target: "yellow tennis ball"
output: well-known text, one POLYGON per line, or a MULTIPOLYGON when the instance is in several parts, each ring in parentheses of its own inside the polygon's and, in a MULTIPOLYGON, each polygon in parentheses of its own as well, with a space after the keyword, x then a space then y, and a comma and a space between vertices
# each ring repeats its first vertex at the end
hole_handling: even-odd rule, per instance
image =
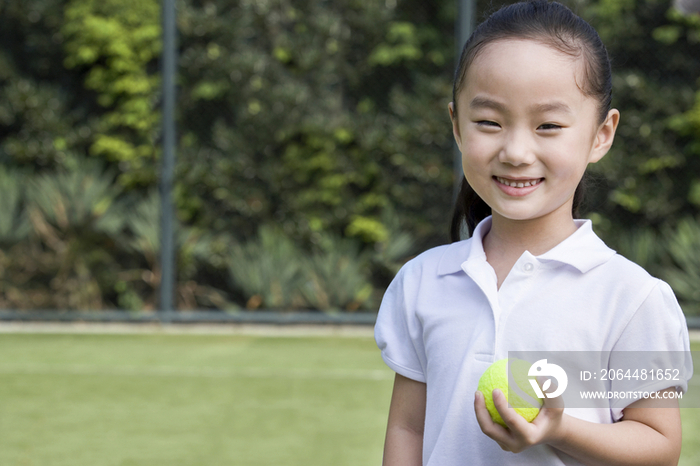
POLYGON ((509 359, 503 359, 493 363, 482 375, 479 381, 478 389, 484 396, 486 407, 495 423, 507 427, 494 405, 492 394, 494 389, 500 388, 510 405, 524 418, 529 422, 533 421, 539 413, 542 402, 536 395, 528 379, 528 370, 532 364, 520 359, 511 359, 509 364, 509 359), (511 374, 511 383, 509 391, 509 367, 511 374))

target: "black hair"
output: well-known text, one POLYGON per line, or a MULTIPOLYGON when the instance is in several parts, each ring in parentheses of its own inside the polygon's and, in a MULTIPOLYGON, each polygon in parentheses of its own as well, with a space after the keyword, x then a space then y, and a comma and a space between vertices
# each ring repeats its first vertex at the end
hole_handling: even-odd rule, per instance
MULTIPOLYGON (((595 29, 565 6, 559 3, 546 0, 533 0, 508 5, 495 12, 477 27, 463 48, 455 75, 452 99, 454 107, 453 118, 458 118, 457 97, 464 85, 468 68, 485 46, 496 41, 510 39, 524 39, 537 41, 574 57, 582 57, 584 65, 584 82, 579 85, 583 93, 598 100, 599 104, 599 124, 604 122, 610 109, 612 94, 612 77, 610 61, 607 51, 595 29)), ((490 208, 463 178, 456 202, 450 228, 451 242, 460 241, 462 228, 465 222, 471 237, 477 224, 491 213, 490 208)), ((572 209, 574 218, 579 218, 585 190, 585 174, 575 191, 572 209)))

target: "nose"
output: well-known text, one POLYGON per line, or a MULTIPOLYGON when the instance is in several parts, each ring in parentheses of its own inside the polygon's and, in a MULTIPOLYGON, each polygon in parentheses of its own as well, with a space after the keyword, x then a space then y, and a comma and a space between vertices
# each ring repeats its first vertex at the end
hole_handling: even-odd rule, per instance
POLYGON ((513 129, 504 134, 503 144, 499 154, 499 162, 515 166, 531 165, 535 160, 534 145, 528 131, 523 129, 513 129))

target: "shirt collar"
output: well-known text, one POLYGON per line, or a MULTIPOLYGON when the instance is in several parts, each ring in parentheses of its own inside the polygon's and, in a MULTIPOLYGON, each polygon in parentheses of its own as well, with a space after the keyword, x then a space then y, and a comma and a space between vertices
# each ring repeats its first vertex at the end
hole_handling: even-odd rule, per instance
MULTIPOLYGON (((606 262, 616 254, 614 250, 610 249, 593 231, 591 221, 587 219, 574 219, 578 229, 563 241, 553 248, 545 253, 535 258, 541 262, 558 262, 572 266, 584 273, 606 262)), ((438 275, 446 275, 462 271, 462 264, 467 261, 478 260, 486 260, 482 240, 484 236, 491 228, 491 215, 480 222, 475 229, 471 238, 450 244, 444 252, 438 265, 438 275)))

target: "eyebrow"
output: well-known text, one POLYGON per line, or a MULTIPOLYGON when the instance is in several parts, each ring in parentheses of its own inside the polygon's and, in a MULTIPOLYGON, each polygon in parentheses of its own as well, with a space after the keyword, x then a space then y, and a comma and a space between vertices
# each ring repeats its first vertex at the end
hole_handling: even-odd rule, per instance
POLYGON ((498 102, 491 99, 485 97, 477 96, 470 102, 469 107, 472 109, 481 109, 485 108, 505 112, 506 110, 505 106, 498 102))
MULTIPOLYGON (((531 108, 530 113, 538 113, 557 112, 570 114, 573 113, 570 107, 562 102, 554 101, 535 105, 531 108)), ((503 113, 507 112, 506 106, 494 100, 481 96, 477 96, 470 102, 469 107, 473 109, 492 109, 503 113)))
POLYGON ((532 112, 534 113, 538 113, 557 112, 570 114, 573 113, 570 107, 564 103, 555 101, 547 103, 539 104, 533 107, 532 112))

